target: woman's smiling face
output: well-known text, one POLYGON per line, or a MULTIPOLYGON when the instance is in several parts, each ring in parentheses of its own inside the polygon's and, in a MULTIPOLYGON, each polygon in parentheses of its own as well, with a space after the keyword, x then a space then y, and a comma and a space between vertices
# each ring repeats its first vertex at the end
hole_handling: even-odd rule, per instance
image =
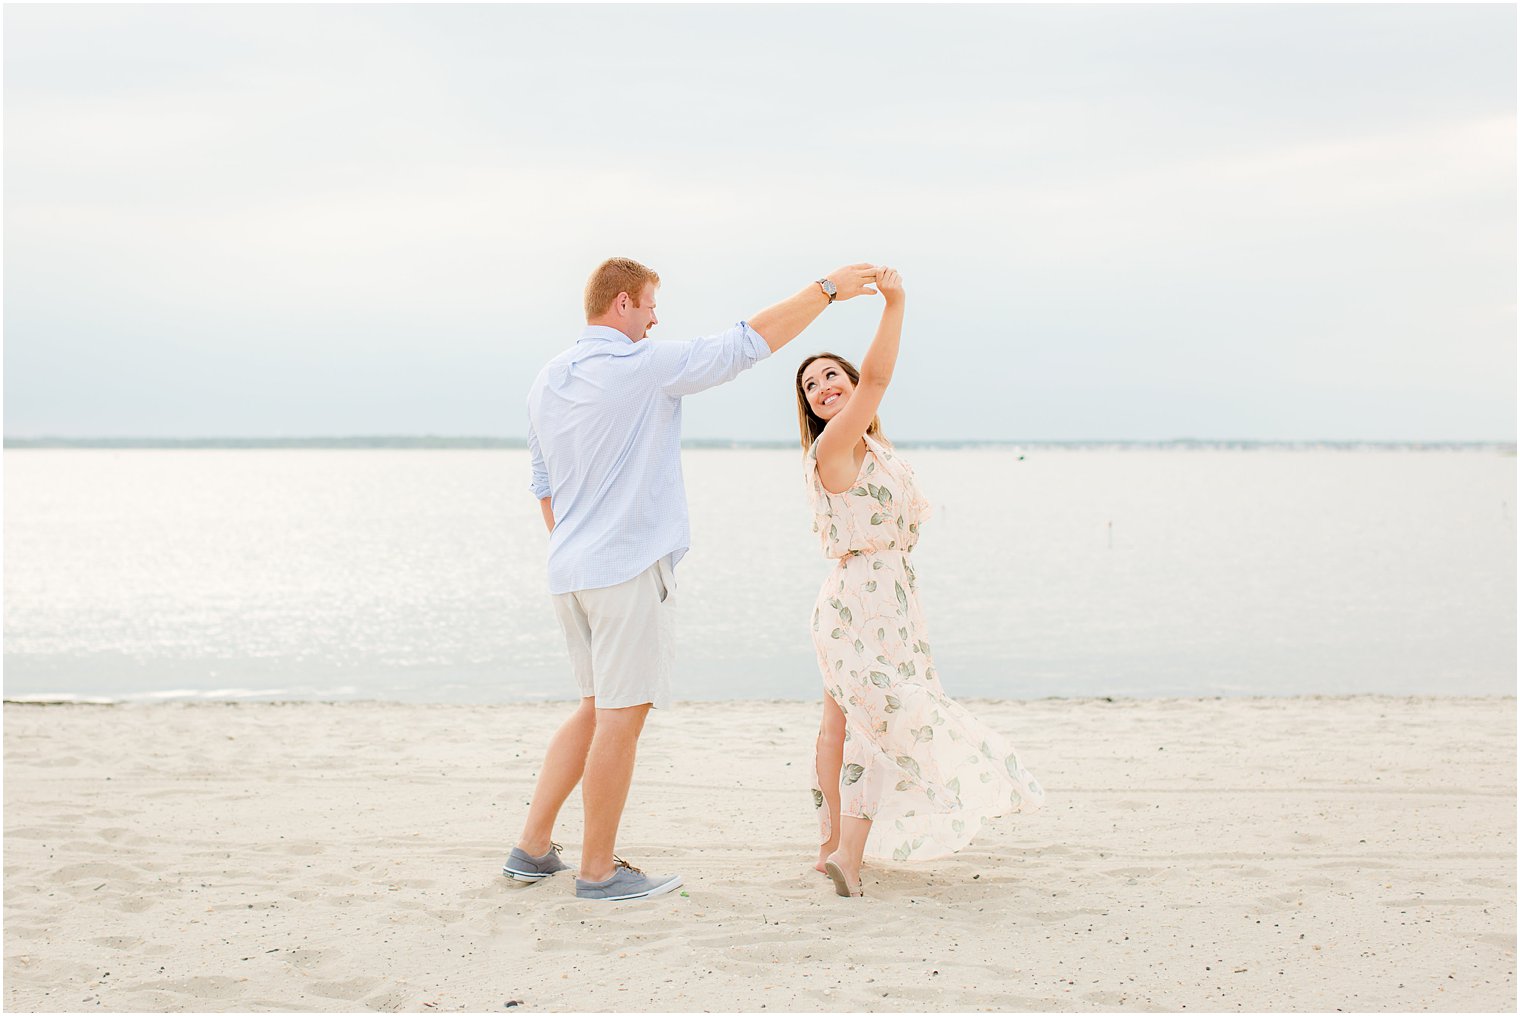
POLYGON ((826 422, 843 409, 853 391, 854 386, 841 366, 830 358, 820 358, 809 365, 800 382, 802 393, 813 413, 826 422))

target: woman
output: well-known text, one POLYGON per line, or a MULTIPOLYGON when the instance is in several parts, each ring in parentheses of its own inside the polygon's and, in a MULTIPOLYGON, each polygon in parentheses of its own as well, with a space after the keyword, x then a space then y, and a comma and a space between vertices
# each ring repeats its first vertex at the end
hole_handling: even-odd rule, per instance
POLYGON ((824 553, 838 562, 820 591, 811 623, 825 691, 814 769, 814 799, 822 830, 817 870, 830 875, 839 896, 862 896, 860 871, 865 855, 902 860, 940 858, 967 846, 985 818, 1039 807, 1044 792, 1004 741, 945 695, 933 665, 909 556, 930 509, 918 492, 912 471, 882 435, 876 412, 891 380, 901 335, 905 298, 900 275, 889 267, 878 270, 877 289, 886 300, 881 322, 859 371, 840 356, 824 353, 807 358, 797 370, 796 384, 806 480, 824 553))

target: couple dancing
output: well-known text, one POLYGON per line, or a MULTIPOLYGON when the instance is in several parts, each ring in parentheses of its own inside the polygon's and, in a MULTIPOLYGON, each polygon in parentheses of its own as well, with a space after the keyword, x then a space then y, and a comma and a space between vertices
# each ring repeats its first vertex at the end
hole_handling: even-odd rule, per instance
POLYGON ((1003 740, 945 695, 933 665, 910 556, 929 511, 908 465, 883 436, 876 416, 897 359, 906 301, 896 270, 864 263, 843 267, 718 335, 685 342, 643 342, 655 324, 659 275, 635 261, 614 257, 596 268, 585 288, 586 326, 576 344, 541 370, 528 397, 532 487, 549 531, 548 577, 553 606, 567 640, 581 703, 549 743, 521 836, 502 870, 515 881, 537 882, 567 868, 552 835, 561 805, 580 782, 585 828, 575 895, 586 900, 618 901, 661 895, 682 885, 680 875, 653 875, 625 863, 613 851, 634 768, 637 744, 649 709, 669 707, 676 565, 688 550, 689 528, 679 454, 682 398, 731 380, 793 340, 831 304, 865 294, 883 298, 882 320, 859 370, 833 353, 816 354, 802 361, 795 378, 807 490, 824 554, 837 562, 820 590, 811 625, 822 678, 823 712, 815 753, 813 797, 821 831, 817 870, 829 876, 840 896, 861 896, 864 858, 931 859, 954 852, 969 844, 984 819, 1040 806, 1044 792, 1003 740))

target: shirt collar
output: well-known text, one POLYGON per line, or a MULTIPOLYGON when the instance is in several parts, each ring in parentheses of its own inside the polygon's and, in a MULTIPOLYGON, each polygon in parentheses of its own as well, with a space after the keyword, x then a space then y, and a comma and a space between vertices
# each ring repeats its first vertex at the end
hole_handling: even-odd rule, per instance
POLYGON ((622 332, 609 326, 587 325, 582 331, 579 342, 592 341, 610 344, 608 351, 616 355, 627 355, 637 351, 637 344, 622 332))

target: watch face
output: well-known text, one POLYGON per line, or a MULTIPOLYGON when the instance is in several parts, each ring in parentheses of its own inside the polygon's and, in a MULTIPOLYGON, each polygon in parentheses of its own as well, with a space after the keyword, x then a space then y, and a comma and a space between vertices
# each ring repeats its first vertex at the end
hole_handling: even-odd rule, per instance
POLYGON ((831 297, 837 295, 837 287, 829 280, 825 279, 820 281, 825 291, 831 297))

